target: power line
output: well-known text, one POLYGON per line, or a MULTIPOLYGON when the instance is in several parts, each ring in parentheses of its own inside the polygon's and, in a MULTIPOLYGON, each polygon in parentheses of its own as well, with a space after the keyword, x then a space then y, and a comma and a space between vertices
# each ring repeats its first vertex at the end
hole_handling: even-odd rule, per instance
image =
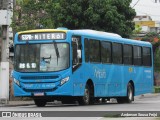
POLYGON ((133 8, 137 5, 140 0, 139 0, 133 5, 132 9, 133 8))

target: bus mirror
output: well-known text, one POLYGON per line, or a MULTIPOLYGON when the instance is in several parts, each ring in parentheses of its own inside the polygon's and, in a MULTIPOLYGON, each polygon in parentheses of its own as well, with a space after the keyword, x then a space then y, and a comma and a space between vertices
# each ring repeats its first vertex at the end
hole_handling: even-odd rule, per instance
POLYGON ((81 50, 77 50, 77 55, 78 59, 81 59, 81 50))

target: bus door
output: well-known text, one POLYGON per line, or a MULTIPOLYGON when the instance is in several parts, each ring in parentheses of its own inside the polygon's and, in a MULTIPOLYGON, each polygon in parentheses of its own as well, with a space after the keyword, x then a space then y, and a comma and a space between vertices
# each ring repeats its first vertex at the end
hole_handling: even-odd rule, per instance
POLYGON ((72 36, 72 76, 74 91, 74 96, 79 96, 83 94, 84 93, 83 90, 84 89, 83 80, 84 79, 83 76, 82 60, 82 43, 81 36, 72 36))

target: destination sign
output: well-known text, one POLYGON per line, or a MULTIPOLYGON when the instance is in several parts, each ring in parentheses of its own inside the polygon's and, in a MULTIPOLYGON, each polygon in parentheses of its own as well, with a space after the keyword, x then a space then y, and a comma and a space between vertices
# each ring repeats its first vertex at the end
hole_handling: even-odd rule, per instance
POLYGON ((36 33, 22 34, 19 35, 19 39, 24 41, 33 40, 62 40, 66 38, 66 34, 62 32, 60 33, 36 33))

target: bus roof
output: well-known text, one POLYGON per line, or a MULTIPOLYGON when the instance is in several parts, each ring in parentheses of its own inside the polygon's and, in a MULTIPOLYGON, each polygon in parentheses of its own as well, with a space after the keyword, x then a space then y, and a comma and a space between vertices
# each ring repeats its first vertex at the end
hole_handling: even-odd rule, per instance
POLYGON ((18 34, 28 33, 32 33, 43 32, 65 32, 66 34, 67 30, 55 29, 36 29, 34 30, 30 30, 18 32, 18 34))
POLYGON ((93 38, 91 37, 96 38, 94 37, 99 38, 106 39, 107 42, 108 40, 112 42, 116 42, 129 44, 140 45, 148 46, 152 46, 153 45, 149 42, 137 40, 125 38, 122 38, 120 35, 112 33, 105 32, 93 30, 85 29, 87 30, 83 29, 81 30, 70 30, 73 34, 78 35, 82 35, 87 36, 93 38))
POLYGON ((108 40, 113 42, 117 42, 129 44, 142 45, 147 46, 151 46, 151 43, 137 40, 132 39, 122 38, 120 35, 113 33, 106 32, 93 30, 89 29, 81 29, 77 30, 61 29, 36 29, 34 30, 30 30, 19 32, 18 33, 18 34, 29 33, 44 32, 66 32, 64 33, 70 32, 75 35, 82 35, 88 37, 99 38, 106 39, 106 41, 108 40))
POLYGON ((93 30, 87 29, 84 29, 80 30, 72 30, 75 32, 81 33, 85 34, 83 33, 90 34, 91 34, 103 36, 110 36, 122 38, 120 35, 113 33, 106 32, 93 30))

